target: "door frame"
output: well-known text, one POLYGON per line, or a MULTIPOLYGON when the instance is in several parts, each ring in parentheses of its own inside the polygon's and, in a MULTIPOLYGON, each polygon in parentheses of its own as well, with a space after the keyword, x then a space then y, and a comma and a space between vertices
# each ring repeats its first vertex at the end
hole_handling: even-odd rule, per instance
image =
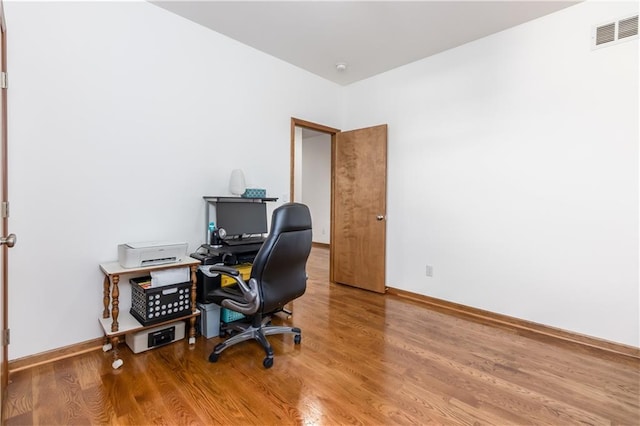
MULTIPOLYGON (((0 323, 1 356, 0 363, 0 421, 4 424, 6 392, 8 384, 8 276, 8 246, 3 244, 1 248, 2 254, 2 270, 0 278, 0 300, 2 312, 0 323)), ((6 86, 0 88, 1 93, 2 113, 0 118, 1 122, 1 134, 0 139, 1 151, 0 155, 2 164, 0 166, 2 170, 2 196, 0 201, 3 206, 6 201, 6 211, 2 207, 2 236, 8 236, 8 175, 7 168, 8 162, 7 158, 8 152, 8 137, 7 90, 6 86)), ((7 73, 7 53, 6 26, 4 8, 2 0, 0 0, 0 33, 1 64, 0 72, 7 73)))
POLYGON ((335 173, 334 160, 335 150, 337 135, 342 130, 292 117, 291 120, 291 136, 290 159, 290 195, 291 201, 294 201, 295 193, 295 148, 296 142, 295 137, 296 131, 296 127, 304 128, 316 131, 330 135, 331 141, 331 169, 330 220, 330 241, 329 246, 330 254, 329 277, 330 282, 334 282, 334 272, 332 251, 334 238, 334 205, 335 201, 334 190, 335 173))

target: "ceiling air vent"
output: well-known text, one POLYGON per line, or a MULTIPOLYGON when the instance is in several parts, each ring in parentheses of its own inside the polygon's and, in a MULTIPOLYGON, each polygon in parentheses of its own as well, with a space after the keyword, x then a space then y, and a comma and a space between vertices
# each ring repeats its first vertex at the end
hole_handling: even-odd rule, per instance
POLYGON ((600 25, 594 28, 593 35, 593 41, 592 48, 598 48, 616 44, 620 42, 639 38, 638 37, 638 15, 630 17, 600 25))

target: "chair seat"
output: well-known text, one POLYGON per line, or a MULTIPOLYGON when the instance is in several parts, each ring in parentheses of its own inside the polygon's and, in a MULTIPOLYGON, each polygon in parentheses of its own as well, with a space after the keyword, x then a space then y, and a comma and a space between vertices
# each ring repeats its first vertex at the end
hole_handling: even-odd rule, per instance
POLYGON ((232 286, 227 286, 218 288, 211 291, 206 295, 206 301, 209 303, 214 303, 221 306, 223 300, 230 299, 240 303, 244 301, 243 295, 239 288, 235 285, 230 285, 232 286))

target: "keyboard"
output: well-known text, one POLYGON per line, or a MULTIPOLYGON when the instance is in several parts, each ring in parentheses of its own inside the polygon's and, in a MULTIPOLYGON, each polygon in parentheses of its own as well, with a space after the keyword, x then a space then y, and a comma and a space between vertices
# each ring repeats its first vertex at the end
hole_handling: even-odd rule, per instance
POLYGON ((243 245, 260 244, 265 242, 266 238, 261 236, 259 237, 252 237, 240 239, 233 239, 223 240, 223 244, 229 246, 238 246, 243 245))

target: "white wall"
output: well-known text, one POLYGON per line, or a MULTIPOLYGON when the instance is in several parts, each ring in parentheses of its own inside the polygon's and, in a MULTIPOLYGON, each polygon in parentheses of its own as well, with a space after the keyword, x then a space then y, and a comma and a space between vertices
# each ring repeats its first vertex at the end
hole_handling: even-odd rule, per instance
POLYGON ((638 206, 638 40, 594 51, 590 49, 591 26, 638 13, 638 3, 587 2, 347 87, 346 92, 347 115, 343 127, 348 129, 389 123, 388 180, 387 284, 394 287, 639 347, 638 206), (433 265, 434 278, 426 277, 425 264, 433 265))
MULTIPOLYGON (((328 125, 338 125, 339 117, 333 106, 342 88, 145 2, 47 2, 37 3, 5 1, 10 78, 9 101, 9 179, 11 207, 10 230, 18 235, 18 244, 10 251, 9 300, 11 336, 10 360, 96 338, 103 334, 97 320, 102 308, 102 277, 97 264, 117 259, 116 245, 128 241, 165 240, 187 241, 192 251, 205 239, 203 195, 228 195, 228 180, 232 168, 243 168, 249 186, 267 188, 267 195, 288 199, 289 185, 290 117, 309 117, 328 125)), ((128 310, 128 287, 123 284, 120 308, 128 310)))
POLYGON ((301 197, 302 202, 308 205, 312 215, 313 223, 313 241, 319 243, 330 244, 331 186, 331 135, 323 134, 302 139, 302 160, 301 197))
MULTIPOLYGON (((388 234, 388 285, 603 338, 638 346, 638 41, 591 52, 588 41, 592 25, 637 12, 635 4, 586 3, 348 87, 339 87, 144 2, 54 2, 32 3, 4 1, 9 35, 9 181, 11 205, 10 231, 18 234, 18 243, 10 252, 9 300, 11 333, 10 360, 99 337, 102 333, 97 318, 102 309, 102 279, 97 264, 115 259, 118 242, 164 239, 187 241, 194 250, 204 238, 204 195, 226 195, 230 170, 241 166, 249 186, 264 187, 270 196, 289 197, 290 116, 345 129, 389 123, 388 234), (425 277, 425 263, 434 265, 434 278, 425 277)), ((121 308, 126 309, 127 287, 122 286, 121 308)))

